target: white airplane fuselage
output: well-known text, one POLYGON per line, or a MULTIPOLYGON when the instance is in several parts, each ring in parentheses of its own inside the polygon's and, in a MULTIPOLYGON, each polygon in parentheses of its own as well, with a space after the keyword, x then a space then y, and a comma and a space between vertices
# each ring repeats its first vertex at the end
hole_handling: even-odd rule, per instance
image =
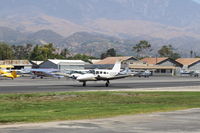
POLYGON ((98 79, 98 77, 105 78, 110 78, 115 76, 120 72, 111 71, 113 70, 109 70, 95 69, 93 73, 89 73, 81 75, 77 77, 77 80, 82 82, 85 81, 97 81, 98 79))
POLYGON ((106 87, 108 87, 110 83, 109 81, 112 80, 128 77, 130 75, 119 75, 121 67, 121 63, 120 61, 116 61, 115 65, 114 66, 111 70, 107 69, 99 69, 91 70, 90 73, 86 73, 78 76, 77 78, 76 76, 76 80, 80 82, 83 82, 83 86, 86 86, 86 82, 89 81, 106 81, 106 87))

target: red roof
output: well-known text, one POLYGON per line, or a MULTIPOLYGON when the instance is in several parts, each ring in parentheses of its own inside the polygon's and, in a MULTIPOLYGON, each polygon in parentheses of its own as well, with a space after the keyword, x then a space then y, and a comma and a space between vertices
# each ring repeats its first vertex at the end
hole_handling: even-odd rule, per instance
POLYGON ((178 62, 182 64, 183 65, 191 65, 199 61, 200 61, 200 58, 180 58, 176 60, 178 62))
POLYGON ((166 57, 163 57, 161 58, 145 58, 140 61, 142 61, 147 63, 148 64, 156 65, 157 64, 170 58, 166 57))
POLYGON ((119 60, 120 61, 128 60, 129 59, 133 57, 131 56, 125 56, 121 57, 108 57, 94 64, 115 64, 115 62, 119 60))

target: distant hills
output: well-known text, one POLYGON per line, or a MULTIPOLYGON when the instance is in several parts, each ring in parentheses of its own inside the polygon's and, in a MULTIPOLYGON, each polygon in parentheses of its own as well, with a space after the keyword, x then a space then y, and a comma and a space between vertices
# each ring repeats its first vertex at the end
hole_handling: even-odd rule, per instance
POLYGON ((117 49, 119 53, 128 55, 132 54, 130 47, 140 40, 146 40, 150 41, 155 49, 157 49, 163 45, 171 44, 184 56, 190 55, 188 51, 193 50, 197 52, 200 50, 200 5, 192 0, 50 0, 36 0, 32 1, 28 0, 1 0, 0 9, 1 7, 0 18, 0 41, 4 41, 13 44, 24 44, 28 42, 37 43, 53 42, 59 47, 69 47, 74 53, 79 52, 94 55, 103 52, 108 48, 113 47, 117 49))
POLYGON ((133 42, 131 41, 125 40, 110 36, 93 32, 94 33, 84 32, 78 32, 73 34, 68 37, 64 37, 50 30, 41 30, 37 32, 31 33, 22 33, 15 30, 9 29, 11 28, 0 27, 0 41, 5 42, 12 44, 19 45, 23 45, 28 43, 35 44, 40 44, 53 43, 59 48, 68 48, 71 52, 75 54, 78 53, 86 54, 94 56, 100 56, 100 54, 110 48, 115 48, 119 54, 126 55, 132 54, 132 52, 130 49, 132 46, 133 42))

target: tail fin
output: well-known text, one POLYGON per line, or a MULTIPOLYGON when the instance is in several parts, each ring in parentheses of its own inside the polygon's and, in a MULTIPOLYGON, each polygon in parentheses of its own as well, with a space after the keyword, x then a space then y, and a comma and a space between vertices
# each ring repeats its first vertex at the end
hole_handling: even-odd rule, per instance
POLYGON ((16 71, 12 71, 11 74, 14 78, 17 78, 17 75, 16 71))
POLYGON ((116 62, 113 68, 112 67, 112 71, 117 72, 115 73, 119 73, 121 68, 121 62, 120 61, 116 61, 116 62))

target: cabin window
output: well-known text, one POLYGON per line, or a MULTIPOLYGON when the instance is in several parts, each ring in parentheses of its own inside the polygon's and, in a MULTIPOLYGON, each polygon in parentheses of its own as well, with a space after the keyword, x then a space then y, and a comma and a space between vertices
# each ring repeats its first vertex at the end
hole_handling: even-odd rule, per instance
POLYGON ((102 74, 102 71, 99 73, 102 74))
POLYGON ((99 74, 99 71, 96 71, 96 74, 99 74))
POLYGON ((106 74, 106 72, 103 73, 106 74))

